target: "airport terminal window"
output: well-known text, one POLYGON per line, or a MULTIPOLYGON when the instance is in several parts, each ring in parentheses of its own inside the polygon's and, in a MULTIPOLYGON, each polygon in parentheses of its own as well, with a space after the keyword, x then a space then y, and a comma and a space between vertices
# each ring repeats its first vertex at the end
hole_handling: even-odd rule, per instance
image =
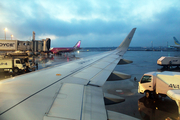
POLYGON ((142 80, 141 78, 141 83, 144 83, 151 82, 151 78, 153 77, 150 76, 143 76, 142 80))

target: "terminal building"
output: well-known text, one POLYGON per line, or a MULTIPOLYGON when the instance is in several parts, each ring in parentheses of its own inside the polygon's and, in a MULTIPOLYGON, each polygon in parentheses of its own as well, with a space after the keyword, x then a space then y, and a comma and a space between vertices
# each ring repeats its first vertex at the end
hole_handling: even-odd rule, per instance
POLYGON ((25 51, 40 52, 45 52, 49 51, 50 47, 51 39, 49 38, 44 39, 40 40, 35 40, 35 33, 33 30, 33 39, 31 41, 27 41, 13 40, 0 40, 0 51, 25 51))

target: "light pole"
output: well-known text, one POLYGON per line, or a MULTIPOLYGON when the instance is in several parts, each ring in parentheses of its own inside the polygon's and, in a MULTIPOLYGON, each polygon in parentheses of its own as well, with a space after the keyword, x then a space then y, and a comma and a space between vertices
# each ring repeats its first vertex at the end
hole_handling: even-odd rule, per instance
POLYGON ((4 28, 5 36, 5 41, 6 39, 6 34, 7 28, 4 28))
POLYGON ((12 34, 11 36, 11 40, 12 40, 13 36, 12 34))

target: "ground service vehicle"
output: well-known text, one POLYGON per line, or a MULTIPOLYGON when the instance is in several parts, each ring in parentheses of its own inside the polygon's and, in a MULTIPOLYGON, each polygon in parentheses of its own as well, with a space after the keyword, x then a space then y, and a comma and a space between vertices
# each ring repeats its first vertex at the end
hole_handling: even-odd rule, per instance
POLYGON ((36 66, 34 62, 33 63, 34 59, 33 61, 34 58, 29 56, 33 56, 32 55, 30 51, 25 52, 19 51, 15 51, 17 52, 11 52, 7 53, 3 56, 2 57, 2 58, 11 59, 21 59, 21 62, 22 60, 24 64, 25 62, 26 68, 26 72, 33 71, 37 70, 36 69, 36 66))
POLYGON ((30 58, 28 57, 24 59, 26 66, 26 70, 29 71, 35 71, 36 70, 36 66, 34 62, 33 63, 33 58, 30 58))
POLYGON ((13 73, 18 73, 25 70, 26 69, 26 65, 24 61, 25 60, 20 58, 12 59, 14 58, 9 58, 7 59, 0 59, 0 69, 4 71, 15 72, 13 73))
POLYGON ((178 72, 171 72, 166 71, 162 72, 153 72, 145 73, 139 82, 138 91, 138 93, 142 93, 143 95, 145 92, 145 95, 148 99, 150 96, 154 96, 155 97, 159 95, 164 96, 168 95, 167 94, 167 91, 173 89, 180 89, 180 73, 178 72))
POLYGON ((14 58, 19 58, 23 60, 26 66, 26 72, 33 71, 37 70, 36 69, 36 66, 33 59, 35 59, 33 57, 25 56, 14 56, 14 58))
POLYGON ((163 56, 157 60, 157 64, 161 66, 170 66, 168 67, 173 66, 180 66, 180 57, 167 57, 163 56))

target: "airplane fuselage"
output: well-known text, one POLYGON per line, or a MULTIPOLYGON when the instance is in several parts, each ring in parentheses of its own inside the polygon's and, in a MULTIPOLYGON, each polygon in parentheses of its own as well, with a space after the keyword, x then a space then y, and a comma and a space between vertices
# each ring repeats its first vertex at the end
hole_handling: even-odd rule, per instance
POLYGON ((74 48, 70 47, 68 48, 52 48, 51 51, 52 53, 56 54, 60 52, 72 52, 76 50, 79 50, 81 48, 74 48))
POLYGON ((74 47, 66 47, 68 48, 63 47, 51 48, 50 51, 54 54, 60 53, 63 52, 73 52, 73 51, 81 49, 80 47, 81 41, 82 40, 79 40, 74 47))

